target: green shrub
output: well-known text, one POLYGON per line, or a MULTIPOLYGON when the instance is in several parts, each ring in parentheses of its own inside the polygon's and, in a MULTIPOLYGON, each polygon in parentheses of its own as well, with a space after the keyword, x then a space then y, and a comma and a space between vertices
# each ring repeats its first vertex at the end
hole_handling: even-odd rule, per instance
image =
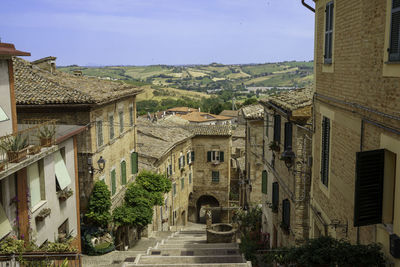
POLYGON ((111 194, 106 184, 102 181, 97 181, 95 184, 89 200, 88 212, 86 213, 86 217, 90 223, 97 226, 106 228, 111 220, 111 215, 110 211, 111 205, 111 194))

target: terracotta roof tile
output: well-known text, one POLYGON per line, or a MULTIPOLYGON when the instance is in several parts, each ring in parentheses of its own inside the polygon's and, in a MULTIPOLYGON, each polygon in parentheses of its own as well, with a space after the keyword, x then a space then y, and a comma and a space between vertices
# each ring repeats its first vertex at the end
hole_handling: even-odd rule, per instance
POLYGON ((183 119, 184 119, 191 122, 201 122, 214 121, 227 120, 231 120, 231 117, 222 116, 208 113, 200 112, 190 112, 190 113, 182 115, 176 114, 179 116, 183 119))
POLYGON ((185 127, 195 135, 204 136, 230 136, 232 135, 231 126, 227 125, 198 125, 200 126, 194 125, 190 125, 185 127))
POLYGON ((246 106, 241 109, 244 117, 246 119, 251 119, 262 120, 264 116, 264 109, 262 105, 258 104, 256 104, 252 105, 246 106))
POLYGON ((288 111, 292 111, 307 107, 312 105, 312 97, 313 93, 311 88, 304 88, 298 89, 279 93, 275 96, 271 96, 266 99, 260 100, 260 103, 264 104, 269 102, 274 104, 288 111))
POLYGON ((219 115, 223 116, 232 117, 236 117, 238 116, 238 112, 240 111, 237 110, 223 110, 219 115))
POLYGON ((41 104, 100 104, 107 103, 120 98, 131 95, 135 95, 143 91, 139 88, 135 87, 118 82, 109 81, 81 76, 76 76, 58 71, 57 70, 53 73, 43 70, 27 61, 19 58, 14 58, 14 64, 15 86, 17 104, 23 105, 26 104, 34 105, 41 104))

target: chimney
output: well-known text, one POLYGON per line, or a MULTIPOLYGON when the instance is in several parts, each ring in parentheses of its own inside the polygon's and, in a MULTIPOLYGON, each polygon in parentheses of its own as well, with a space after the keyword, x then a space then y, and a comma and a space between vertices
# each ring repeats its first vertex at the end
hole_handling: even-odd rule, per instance
POLYGON ((31 62, 33 65, 37 66, 42 69, 51 72, 49 73, 54 73, 56 68, 56 57, 48 56, 50 57, 47 57, 31 62))

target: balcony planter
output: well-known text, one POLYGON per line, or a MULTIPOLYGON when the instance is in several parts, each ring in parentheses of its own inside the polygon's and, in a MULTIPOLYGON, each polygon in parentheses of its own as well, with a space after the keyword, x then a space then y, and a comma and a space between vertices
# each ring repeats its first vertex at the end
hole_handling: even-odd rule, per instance
POLYGON ((66 200, 73 195, 73 190, 71 189, 65 189, 63 190, 62 190, 58 192, 57 193, 58 198, 60 201, 64 201, 66 200))
POLYGON ((27 154, 27 148, 22 149, 17 151, 7 151, 8 162, 9 161, 11 163, 17 163, 22 161, 26 158, 27 154))
POLYGON ((35 218, 36 221, 42 221, 51 214, 51 209, 49 208, 44 208, 44 210, 43 208, 35 218))
POLYGON ((6 151, 8 160, 8 162, 15 163, 19 162, 25 159, 27 154, 27 137, 22 137, 21 133, 16 135, 10 135, 5 137, 1 139, 0 144, 0 148, 1 148, 6 151))
POLYGON ((50 147, 52 144, 52 138, 48 137, 41 137, 40 140, 40 145, 43 147, 50 147))
POLYGON ((52 146, 54 137, 56 132, 56 127, 53 125, 45 125, 39 131, 38 136, 40 140, 40 145, 43 147, 48 147, 52 146))
POLYGON ((271 151, 280 152, 280 145, 275 141, 271 141, 269 144, 269 148, 271 151))
POLYGON ((28 155, 33 155, 39 153, 41 150, 40 146, 35 145, 33 146, 28 147, 28 155))

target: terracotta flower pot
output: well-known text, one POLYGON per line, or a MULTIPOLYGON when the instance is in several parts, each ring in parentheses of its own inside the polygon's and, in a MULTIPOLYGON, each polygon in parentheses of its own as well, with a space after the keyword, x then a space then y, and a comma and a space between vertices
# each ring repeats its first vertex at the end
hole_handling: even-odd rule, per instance
POLYGON ((52 138, 50 137, 41 137, 40 139, 40 143, 42 147, 50 147, 52 144, 52 138))
POLYGON ((25 159, 27 155, 27 148, 24 148, 24 149, 17 151, 7 151, 8 162, 9 161, 11 163, 17 163, 25 159))

